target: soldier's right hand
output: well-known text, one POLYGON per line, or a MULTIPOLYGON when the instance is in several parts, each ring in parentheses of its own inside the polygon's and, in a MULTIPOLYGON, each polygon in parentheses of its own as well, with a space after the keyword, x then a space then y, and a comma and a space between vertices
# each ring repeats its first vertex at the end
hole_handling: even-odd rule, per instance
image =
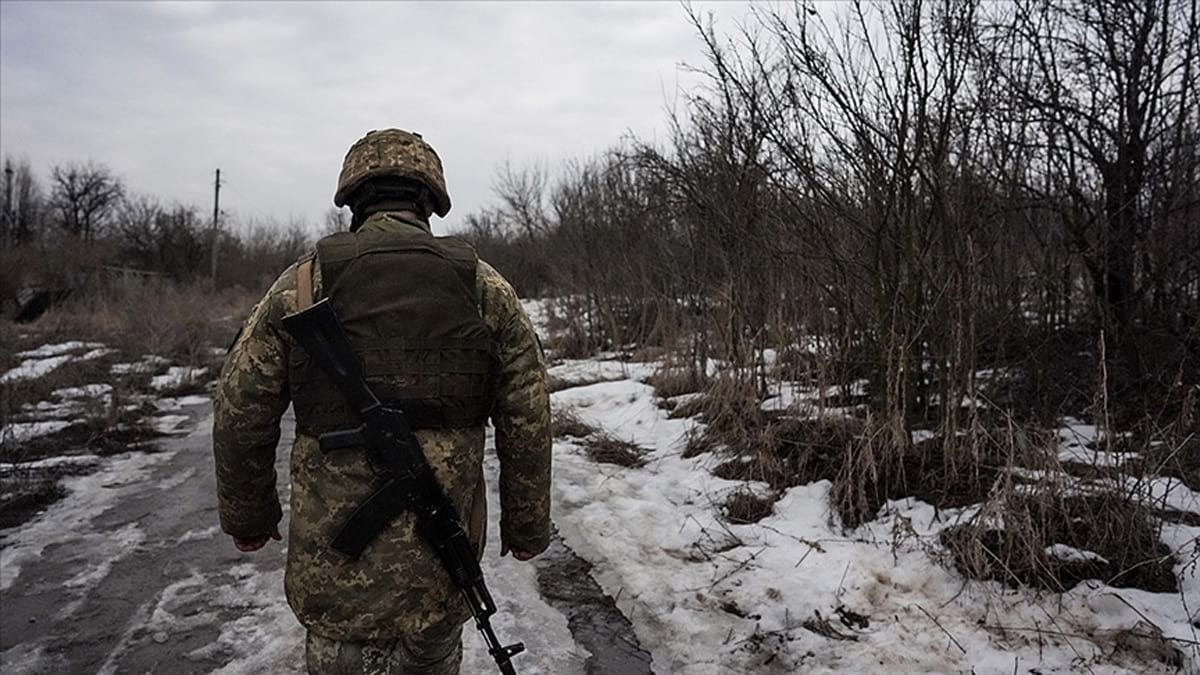
POLYGON ((510 551, 516 560, 524 562, 532 559, 536 554, 514 547, 510 547, 506 544, 502 543, 501 548, 501 557, 506 556, 510 551))
POLYGON ((269 534, 260 535, 251 537, 243 537, 233 536, 234 545, 239 551, 246 552, 252 552, 261 549, 269 540, 273 539, 277 541, 281 541, 281 535, 276 525, 269 534))

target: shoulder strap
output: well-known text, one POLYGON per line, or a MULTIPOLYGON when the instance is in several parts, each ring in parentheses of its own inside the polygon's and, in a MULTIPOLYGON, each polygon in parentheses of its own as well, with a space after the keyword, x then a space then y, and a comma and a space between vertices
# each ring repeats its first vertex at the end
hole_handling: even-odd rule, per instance
POLYGON ((297 296, 298 304, 297 311, 302 311, 313 305, 313 256, 306 256, 299 264, 297 268, 297 296))

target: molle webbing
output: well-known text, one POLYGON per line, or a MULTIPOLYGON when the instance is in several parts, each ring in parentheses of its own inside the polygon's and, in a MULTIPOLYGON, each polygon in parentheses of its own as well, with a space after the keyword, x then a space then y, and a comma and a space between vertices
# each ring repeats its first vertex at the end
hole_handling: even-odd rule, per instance
MULTIPOLYGON (((482 425, 489 412, 494 356, 493 340, 478 312, 476 281, 477 258, 469 244, 453 238, 374 232, 333 234, 317 243, 317 256, 325 297, 330 297, 363 367, 368 381, 384 404, 404 410, 413 428, 434 429, 482 425)), ((293 352, 289 382, 300 431, 313 435, 358 425, 357 416, 330 380, 297 348, 293 352)))

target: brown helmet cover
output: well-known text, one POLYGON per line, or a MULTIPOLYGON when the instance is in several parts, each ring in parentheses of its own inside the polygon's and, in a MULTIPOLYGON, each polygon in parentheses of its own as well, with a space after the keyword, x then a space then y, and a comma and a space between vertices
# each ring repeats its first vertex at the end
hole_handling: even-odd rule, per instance
POLYGON ((417 180, 428 187, 434 198, 434 213, 443 218, 452 206, 446 187, 441 161, 432 147, 424 141, 420 134, 392 128, 381 130, 372 130, 352 145, 345 158, 334 197, 334 204, 339 207, 345 206, 351 193, 369 179, 382 176, 394 176, 417 180))

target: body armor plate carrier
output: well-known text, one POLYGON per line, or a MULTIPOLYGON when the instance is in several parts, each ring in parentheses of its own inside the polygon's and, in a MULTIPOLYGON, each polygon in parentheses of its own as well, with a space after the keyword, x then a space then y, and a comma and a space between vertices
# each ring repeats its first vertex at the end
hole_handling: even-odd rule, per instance
MULTIPOLYGON (((385 405, 402 410, 414 429, 441 429, 483 425, 489 413, 495 356, 494 340, 479 313, 476 285, 477 256, 471 246, 458 238, 384 232, 344 233, 328 236, 318 241, 316 260, 320 266, 323 295, 331 299, 363 367, 368 382, 385 405)), ((357 425, 359 417, 336 387, 297 344, 291 351, 289 383, 299 431, 312 436, 357 425)))

